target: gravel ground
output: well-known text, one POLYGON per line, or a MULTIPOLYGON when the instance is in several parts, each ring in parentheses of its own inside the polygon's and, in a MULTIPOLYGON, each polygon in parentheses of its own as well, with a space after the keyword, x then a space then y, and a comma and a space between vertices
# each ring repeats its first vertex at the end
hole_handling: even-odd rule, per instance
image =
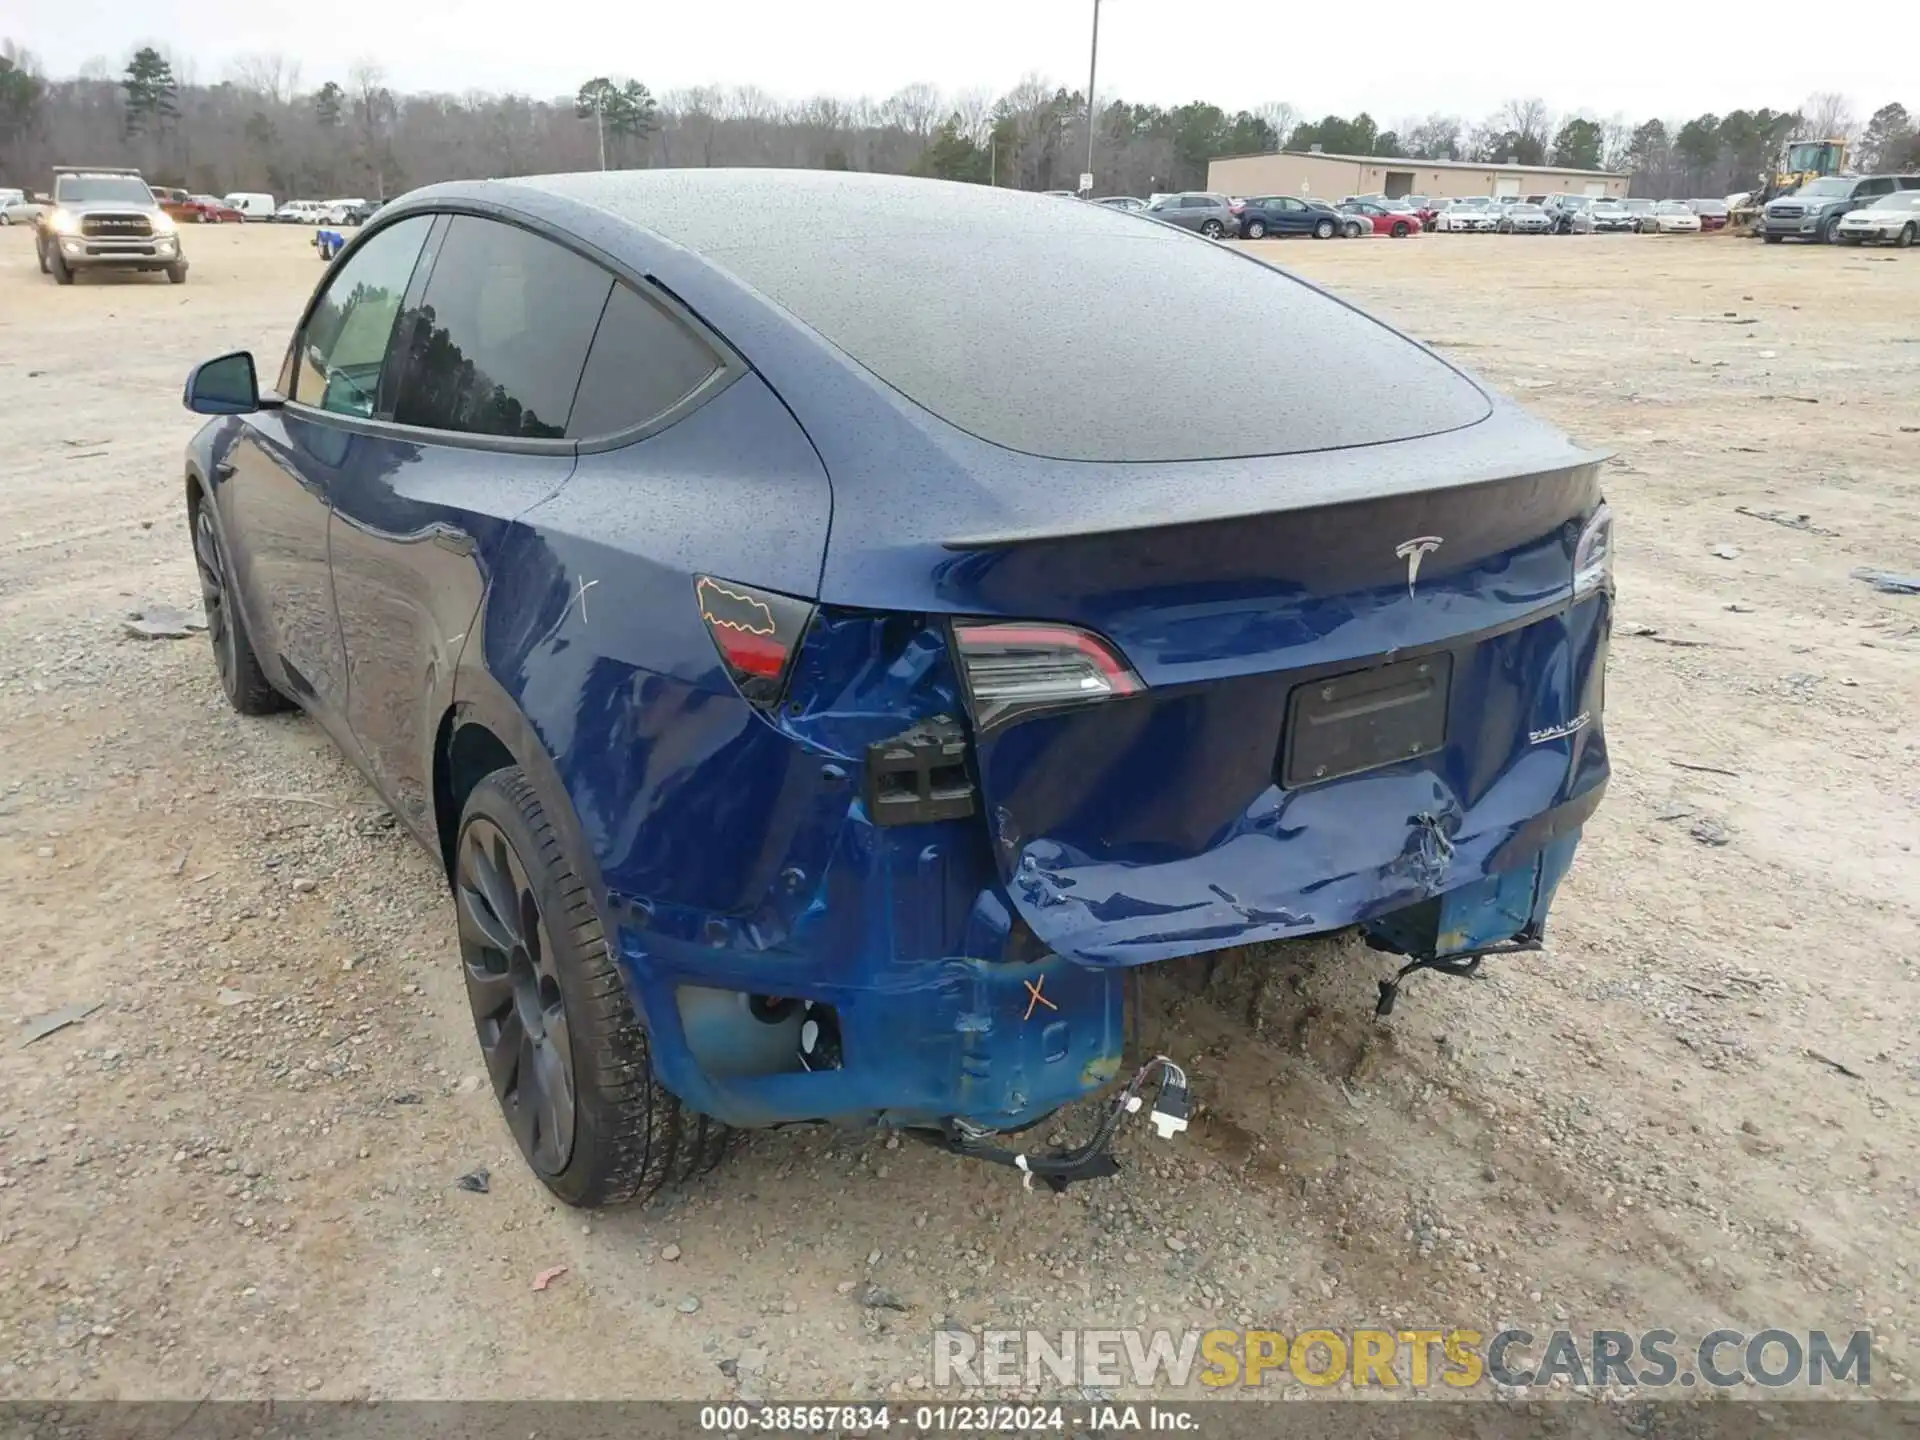
POLYGON ((1920 1039, 1920 864, 1920 599, 1876 593, 1853 567, 1920 568, 1920 258, 1709 239, 1448 237, 1257 248, 1391 318, 1617 457, 1607 475, 1622 547, 1608 714, 1616 778, 1557 907, 1547 954, 1495 963, 1481 984, 1418 978, 1386 1026, 1369 1013, 1384 960, 1338 941, 1155 972, 1144 1024, 1192 1072, 1201 1113, 1176 1144, 1125 1135, 1122 1177, 1055 1196, 1022 1192, 1009 1174, 875 1136, 804 1132, 757 1136, 719 1173, 648 1207, 590 1217, 555 1206, 522 1166, 480 1076, 442 882, 317 728, 298 716, 243 722, 224 707, 204 641, 132 639, 126 613, 151 602, 197 605, 182 508, 180 380, 192 360, 244 345, 275 361, 318 268, 300 231, 253 226, 189 234, 192 280, 52 284, 35 273, 27 230, 0 231, 0 403, 12 440, 0 462, 0 921, 0 1397, 850 1397, 925 1392, 934 1327, 1467 1325, 1874 1330, 1876 1394, 1920 1390, 1920 1039), (26 1021, 72 1004, 100 1009, 31 1044, 26 1021), (454 1183, 486 1166, 486 1194, 454 1183))

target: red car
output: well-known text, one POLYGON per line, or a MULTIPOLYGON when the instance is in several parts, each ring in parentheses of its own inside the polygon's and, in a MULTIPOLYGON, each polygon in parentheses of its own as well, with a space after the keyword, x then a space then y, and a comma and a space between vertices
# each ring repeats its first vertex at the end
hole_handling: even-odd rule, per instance
POLYGON ((1371 222, 1374 234, 1401 238, 1422 233, 1425 227, 1420 216, 1410 210, 1393 209, 1373 201, 1357 200, 1343 203, 1339 208, 1345 213, 1371 222))
POLYGON ((182 202, 164 207, 177 220, 183 223, 242 223, 245 217, 242 212, 218 198, 205 195, 195 195, 182 202))
POLYGON ((1703 232, 1725 228, 1730 220, 1730 209, 1722 200, 1696 199, 1685 202, 1688 206, 1699 218, 1703 232))

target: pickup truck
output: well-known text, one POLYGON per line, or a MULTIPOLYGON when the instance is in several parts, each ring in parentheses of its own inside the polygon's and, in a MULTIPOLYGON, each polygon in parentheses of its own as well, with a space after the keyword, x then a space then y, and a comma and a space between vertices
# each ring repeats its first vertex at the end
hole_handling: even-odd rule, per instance
POLYGON ((52 202, 35 219, 35 245, 40 270, 62 285, 70 284, 78 271, 96 268, 165 273, 171 284, 185 283, 189 267, 181 249, 177 224, 164 210, 137 170, 100 167, 56 167, 52 202))

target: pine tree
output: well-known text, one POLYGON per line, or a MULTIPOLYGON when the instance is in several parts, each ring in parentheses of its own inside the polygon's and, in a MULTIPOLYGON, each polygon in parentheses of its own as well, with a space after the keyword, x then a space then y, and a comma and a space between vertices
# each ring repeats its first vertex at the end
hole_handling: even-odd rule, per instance
POLYGON ((121 85, 126 92, 125 133, 130 136, 154 133, 178 118, 178 88, 170 63, 153 47, 147 46, 136 51, 128 64, 121 85))

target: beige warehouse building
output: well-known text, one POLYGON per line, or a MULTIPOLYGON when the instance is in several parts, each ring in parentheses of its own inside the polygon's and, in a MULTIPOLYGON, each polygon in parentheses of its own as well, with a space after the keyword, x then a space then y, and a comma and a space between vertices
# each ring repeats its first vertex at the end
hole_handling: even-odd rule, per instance
POLYGON ((1337 201, 1351 195, 1384 194, 1392 199, 1409 194, 1429 197, 1504 196, 1563 193, 1625 198, 1631 174, 1552 167, 1356 156, 1318 152, 1284 151, 1218 158, 1210 161, 1208 190, 1235 196, 1295 195, 1337 201))

